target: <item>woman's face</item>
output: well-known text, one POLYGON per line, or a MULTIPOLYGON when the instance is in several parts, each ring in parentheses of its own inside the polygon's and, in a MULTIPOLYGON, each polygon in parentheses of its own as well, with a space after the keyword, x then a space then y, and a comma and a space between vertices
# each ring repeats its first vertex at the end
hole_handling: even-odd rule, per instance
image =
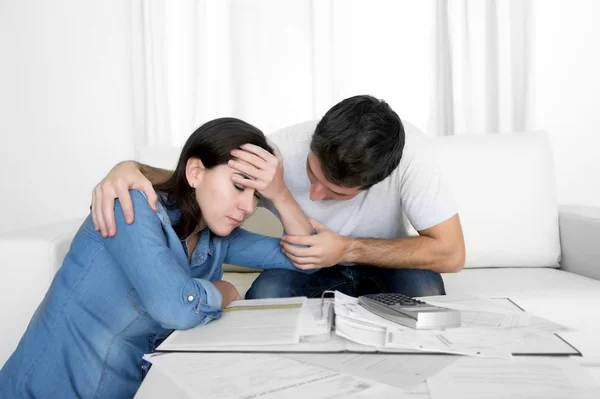
POLYGON ((225 164, 208 169, 200 170, 195 186, 196 198, 202 213, 202 220, 210 229, 214 233, 220 236, 226 236, 236 227, 240 225, 245 219, 253 213, 257 206, 260 196, 254 189, 246 188, 233 182, 232 178, 234 174, 245 176, 225 164))

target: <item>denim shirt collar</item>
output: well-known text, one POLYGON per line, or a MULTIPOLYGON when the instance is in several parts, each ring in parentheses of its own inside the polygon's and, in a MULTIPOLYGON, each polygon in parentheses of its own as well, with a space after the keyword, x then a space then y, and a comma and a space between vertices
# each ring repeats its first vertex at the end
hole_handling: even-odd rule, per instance
POLYGON ((159 205, 163 205, 158 207, 159 214, 166 217, 168 224, 173 225, 177 223, 181 216, 181 211, 173 205, 175 205, 174 201, 170 200, 167 194, 162 192, 157 193, 159 201, 159 205))
POLYGON ((199 238, 190 263, 190 267, 194 267, 204 263, 208 256, 212 256, 212 243, 210 237, 210 230, 207 228, 205 228, 199 232, 199 238))
MULTIPOLYGON (((208 256, 212 256, 213 252, 213 244, 211 238, 211 233, 208 227, 199 232, 199 238, 190 263, 190 267, 195 267, 205 262, 208 256)), ((165 193, 158 193, 159 200, 160 200, 157 206, 159 215, 165 222, 171 226, 177 222, 181 216, 181 211, 177 208, 172 206, 173 204, 165 193)), ((189 252, 185 238, 179 240, 189 256, 189 252)))

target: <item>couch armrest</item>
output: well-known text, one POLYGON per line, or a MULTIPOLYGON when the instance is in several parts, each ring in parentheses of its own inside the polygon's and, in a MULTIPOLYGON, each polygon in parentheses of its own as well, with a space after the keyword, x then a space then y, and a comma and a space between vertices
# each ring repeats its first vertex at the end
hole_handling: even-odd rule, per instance
POLYGON ((5 233, 0 235, 0 305, 2 309, 0 316, 0 369, 14 350, 20 338, 24 332, 35 310, 43 298, 55 273, 61 265, 62 261, 70 246, 71 241, 82 220, 71 220, 48 226, 37 227, 24 230, 5 233))
POLYGON ((559 217, 560 237, 562 254, 560 263, 561 269, 584 276, 600 280, 600 207, 569 205, 559 207, 559 217))

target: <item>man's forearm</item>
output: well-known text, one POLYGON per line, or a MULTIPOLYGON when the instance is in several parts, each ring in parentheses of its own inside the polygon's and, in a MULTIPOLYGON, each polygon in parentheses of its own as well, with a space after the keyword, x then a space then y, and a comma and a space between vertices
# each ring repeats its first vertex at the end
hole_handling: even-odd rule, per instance
POLYGON ((165 182, 170 178, 173 173, 173 171, 168 170, 154 167, 136 162, 135 163, 140 171, 153 185, 165 182))
POLYGON ((349 249, 342 261, 388 268, 396 268, 425 269, 440 273, 459 272, 464 265, 464 254, 460 249, 449 247, 433 238, 425 236, 405 237, 391 240, 377 239, 364 239, 350 238, 349 249))

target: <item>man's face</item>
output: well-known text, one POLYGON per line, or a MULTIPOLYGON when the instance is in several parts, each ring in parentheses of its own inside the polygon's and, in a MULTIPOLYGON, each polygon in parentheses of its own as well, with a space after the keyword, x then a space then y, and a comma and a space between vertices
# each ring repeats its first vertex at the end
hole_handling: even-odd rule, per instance
POLYGON ((353 198, 362 191, 360 188, 349 188, 331 183, 325 179, 318 159, 314 153, 310 152, 307 158, 307 174, 311 184, 310 189, 310 198, 312 201, 325 200, 348 200, 353 198))

